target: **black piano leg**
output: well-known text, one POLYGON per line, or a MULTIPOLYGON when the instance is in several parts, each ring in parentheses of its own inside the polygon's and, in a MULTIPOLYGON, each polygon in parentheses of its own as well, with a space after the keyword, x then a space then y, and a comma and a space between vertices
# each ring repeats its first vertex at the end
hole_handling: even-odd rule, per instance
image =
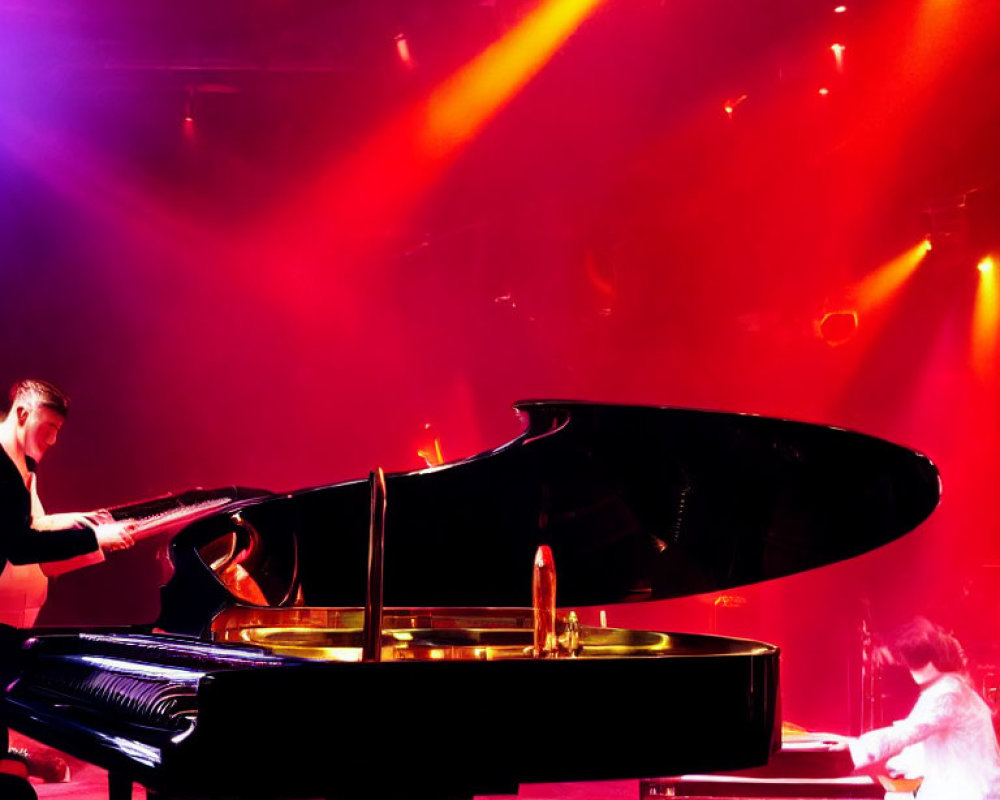
POLYGON ((108 776, 108 800, 131 800, 132 794, 133 783, 131 779, 115 771, 109 771, 108 776))

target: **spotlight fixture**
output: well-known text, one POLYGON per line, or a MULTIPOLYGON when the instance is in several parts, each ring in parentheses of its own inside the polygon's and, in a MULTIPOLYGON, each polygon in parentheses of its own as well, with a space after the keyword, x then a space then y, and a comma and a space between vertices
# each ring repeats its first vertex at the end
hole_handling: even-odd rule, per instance
POLYGON ((724 105, 723 109, 730 121, 733 117, 733 114, 736 108, 747 99, 747 95, 742 93, 738 98, 727 100, 724 105))
POLYGON ((414 63, 407 39, 404 33, 399 33, 394 38, 397 55, 402 64, 406 67, 410 69, 414 68, 414 63))
POLYGON ((973 313, 971 350, 972 362, 977 372, 982 376, 997 377, 999 361, 997 355, 1000 344, 1000 288, 997 281, 996 262, 994 256, 987 256, 979 261, 977 267, 979 271, 973 313))
POLYGON ((417 455, 426 463, 427 467, 432 467, 439 466, 444 463, 444 459, 440 440, 435 431, 431 422, 424 425, 424 436, 429 438, 418 448, 417 455))
POLYGON ((186 93, 184 104, 182 126, 183 138, 190 144, 194 142, 195 138, 194 100, 195 94, 194 88, 188 87, 186 93))
POLYGON ((843 55, 846 48, 843 44, 835 43, 830 46, 830 50, 833 52, 837 70, 839 72, 843 72, 844 66, 844 57, 843 55))

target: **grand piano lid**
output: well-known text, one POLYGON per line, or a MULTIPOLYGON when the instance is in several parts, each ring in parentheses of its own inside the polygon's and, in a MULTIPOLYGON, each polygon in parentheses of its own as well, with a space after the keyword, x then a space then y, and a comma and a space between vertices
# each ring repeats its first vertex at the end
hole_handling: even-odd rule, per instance
MULTIPOLYGON (((800 572, 857 556, 897 539, 927 518, 940 500, 940 481, 936 466, 920 453, 871 436, 832 427, 750 415, 676 408, 533 400, 514 404, 526 427, 520 436, 493 450, 435 468, 387 475, 383 589, 385 606, 530 606, 533 555, 540 544, 551 546, 557 572, 557 603, 567 607, 670 598, 727 589, 800 572)), ((357 480, 249 502, 239 514, 263 544, 266 556, 252 559, 270 605, 357 606, 365 604, 370 503, 369 481, 357 480)), ((226 514, 198 522, 174 540, 174 558, 180 573, 185 559, 227 528, 226 514)), ((178 585, 173 593, 179 597, 189 590, 178 585)))

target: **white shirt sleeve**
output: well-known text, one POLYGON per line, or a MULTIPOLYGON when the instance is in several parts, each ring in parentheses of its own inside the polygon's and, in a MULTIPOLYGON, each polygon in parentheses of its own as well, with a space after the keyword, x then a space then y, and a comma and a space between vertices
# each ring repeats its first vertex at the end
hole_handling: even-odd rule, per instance
POLYGON ((953 692, 934 693, 925 692, 919 698, 908 716, 890 726, 870 731, 848 742, 850 753, 856 767, 863 767, 882 762, 901 753, 909 746, 924 740, 933 734, 947 729, 959 712, 959 700, 953 692))

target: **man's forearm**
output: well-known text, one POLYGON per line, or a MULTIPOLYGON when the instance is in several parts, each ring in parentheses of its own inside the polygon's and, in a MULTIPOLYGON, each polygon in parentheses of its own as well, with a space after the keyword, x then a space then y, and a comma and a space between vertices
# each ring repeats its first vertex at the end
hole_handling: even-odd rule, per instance
POLYGON ((33 517, 31 527, 36 530, 45 531, 58 530, 84 527, 83 515, 79 513, 71 512, 66 513, 46 514, 39 517, 33 517))

